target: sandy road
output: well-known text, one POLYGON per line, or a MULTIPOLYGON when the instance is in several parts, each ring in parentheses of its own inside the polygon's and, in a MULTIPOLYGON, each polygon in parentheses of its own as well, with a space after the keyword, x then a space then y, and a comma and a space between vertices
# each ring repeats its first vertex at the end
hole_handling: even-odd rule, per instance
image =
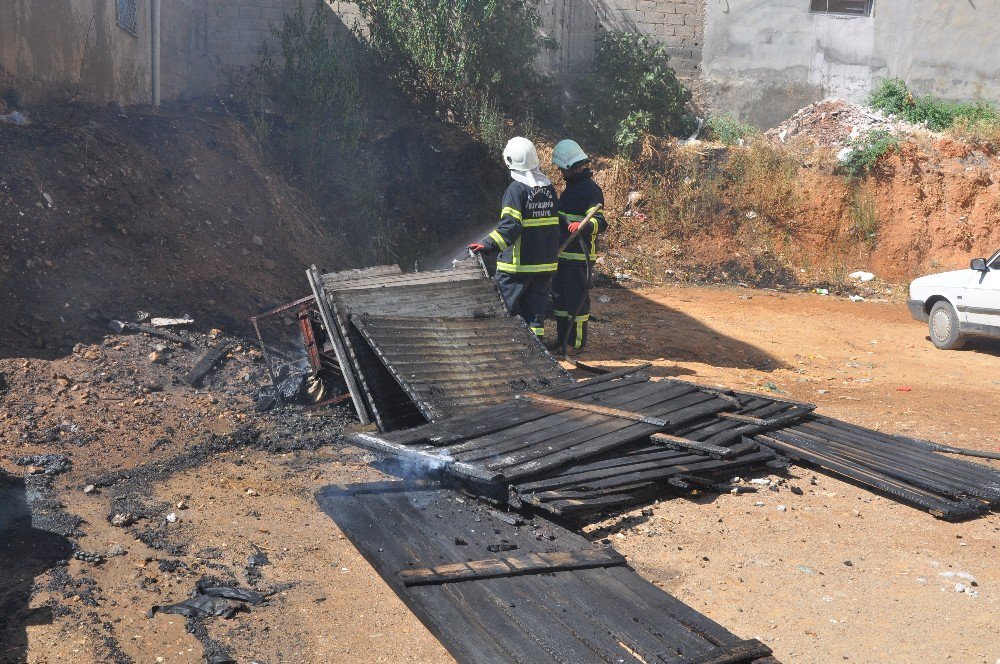
MULTIPOLYGON (((641 573, 742 636, 764 638, 782 662, 960 662, 994 664, 1000 657, 1000 514, 963 524, 951 524, 821 474, 793 466, 791 483, 806 491, 721 496, 698 502, 677 499, 655 505, 652 518, 631 520, 611 539, 641 573), (954 592, 959 571, 975 576, 979 597, 954 592)), ((939 352, 926 338, 926 329, 898 303, 853 303, 845 299, 737 289, 671 288, 601 291, 611 302, 596 302, 593 350, 584 356, 593 363, 611 365, 654 360, 656 374, 762 392, 776 389, 793 398, 818 404, 820 412, 870 427, 971 448, 995 450, 1000 446, 1000 342, 980 341, 963 351, 939 352)))
MULTIPOLYGON (((678 499, 655 504, 650 518, 637 512, 590 528, 596 538, 607 536, 640 573, 740 635, 764 639, 783 662, 927 663, 944 661, 994 664, 1000 657, 1000 514, 955 525, 812 471, 793 467, 790 483, 805 492, 794 496, 787 485, 777 492, 678 499), (978 597, 953 591, 959 571, 974 575, 978 597)), ((327 484, 369 481, 380 477, 363 451, 336 446, 281 454, 255 449, 223 453, 206 463, 150 484, 144 501, 172 506, 184 501, 188 506, 168 531, 186 552, 174 554, 152 549, 107 524, 108 493, 82 494, 81 479, 92 471, 85 456, 56 484, 67 511, 86 519, 80 548, 97 552, 119 543, 129 552, 96 567, 73 559, 66 570, 76 579, 92 579, 97 604, 26 627, 27 662, 111 662, 105 637, 112 637, 119 654, 137 662, 202 662, 203 647, 178 616, 143 617, 150 605, 182 600, 204 573, 242 582, 247 557, 258 547, 270 556, 260 587, 281 587, 270 603, 232 619, 206 622, 208 636, 227 647, 239 662, 450 662, 448 654, 395 596, 314 502, 312 492, 327 484)), ((654 361, 656 374, 751 390, 771 391, 819 404, 820 411, 860 424, 969 447, 995 449, 1000 443, 996 412, 1000 372, 1000 344, 980 343, 963 352, 939 352, 924 339, 925 331, 900 305, 736 289, 668 287, 633 291, 610 289, 596 292, 611 299, 596 303, 590 362, 608 366, 654 361)), ((163 414, 164 422, 179 420, 205 406, 167 391, 176 409, 163 414)), ((52 597, 73 608, 79 603, 62 588, 37 594, 31 606, 40 607, 52 597)))

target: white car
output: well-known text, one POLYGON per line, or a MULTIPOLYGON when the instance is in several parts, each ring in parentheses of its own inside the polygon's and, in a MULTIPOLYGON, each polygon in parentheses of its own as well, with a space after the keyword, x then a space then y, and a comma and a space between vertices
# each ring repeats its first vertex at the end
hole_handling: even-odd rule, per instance
POLYGON ((978 258, 971 261, 970 269, 940 273, 918 278, 911 283, 908 305, 914 318, 928 322, 931 341, 940 349, 960 349, 968 336, 978 336, 1000 338, 1000 250, 989 259, 978 258))

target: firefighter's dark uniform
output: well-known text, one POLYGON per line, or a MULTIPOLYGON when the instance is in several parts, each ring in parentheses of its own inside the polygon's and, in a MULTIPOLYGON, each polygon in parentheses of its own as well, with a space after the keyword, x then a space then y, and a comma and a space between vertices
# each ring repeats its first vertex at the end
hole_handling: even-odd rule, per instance
MULTIPOLYGON (((590 303, 587 262, 589 261, 591 270, 598 254, 597 237, 608 228, 603 212, 598 211, 593 218, 593 223, 578 236, 558 257, 558 269, 554 284, 554 313, 556 317, 559 343, 564 339, 564 335, 569 334, 568 346, 579 349, 586 344, 588 323, 590 315, 590 303)), ((598 205, 604 205, 604 195, 589 169, 568 179, 558 207, 561 233, 560 246, 569 236, 568 223, 581 221, 598 205)))
POLYGON ((513 314, 520 314, 539 338, 544 337, 544 317, 553 274, 557 271, 557 256, 559 248, 559 218, 557 214, 557 193, 551 184, 541 187, 532 187, 514 180, 504 194, 500 223, 483 243, 490 251, 499 251, 495 278, 505 302, 513 314))

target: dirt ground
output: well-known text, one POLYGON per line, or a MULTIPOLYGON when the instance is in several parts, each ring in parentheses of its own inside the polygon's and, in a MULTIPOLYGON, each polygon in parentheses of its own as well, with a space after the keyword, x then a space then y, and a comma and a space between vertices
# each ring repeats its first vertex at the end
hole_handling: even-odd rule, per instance
MULTIPOLYGON (((446 662, 453 661, 314 503, 313 493, 323 485, 380 479, 373 456, 339 442, 339 433, 348 421, 342 408, 309 416, 297 410, 256 413, 250 396, 265 380, 252 348, 236 340, 192 334, 193 349, 167 348, 165 361, 149 362, 158 341, 135 335, 96 343, 54 360, 0 359, 8 390, 0 396, 0 466, 16 477, 39 536, 28 557, 39 563, 6 573, 0 603, 7 611, 0 662, 165 662, 237 661, 242 662, 446 662), (218 618, 190 625, 179 615, 145 616, 150 607, 183 600, 205 575, 269 594, 267 601, 227 620, 218 618), (223 341, 235 344, 230 357, 198 392, 178 380, 206 347, 223 341), (12 463, 9 457, 44 452, 66 453, 74 464, 68 472, 49 478, 12 463), (74 558, 61 565, 73 547, 103 556, 100 564, 74 558), (117 528, 109 520, 125 512, 137 523, 117 528), (247 566, 254 553, 266 553, 267 565, 247 566)), ((805 468, 793 467, 787 483, 776 493, 689 497, 659 502, 648 517, 636 511, 587 528, 593 538, 609 538, 641 574, 743 637, 761 638, 783 662, 961 662, 995 664, 1000 658, 1000 515, 954 525, 805 468), (954 591, 961 572, 975 577, 974 594, 954 591)), ((608 367, 652 361, 655 374, 788 396, 818 404, 820 412, 872 427, 972 448, 997 450, 996 396, 1000 378, 1000 344, 980 342, 961 352, 939 352, 925 339, 926 331, 898 302, 851 303, 845 299, 745 289, 676 286, 651 289, 597 290, 588 362, 608 367)), ((8 566, 18 553, 0 542, 0 561, 8 566)))

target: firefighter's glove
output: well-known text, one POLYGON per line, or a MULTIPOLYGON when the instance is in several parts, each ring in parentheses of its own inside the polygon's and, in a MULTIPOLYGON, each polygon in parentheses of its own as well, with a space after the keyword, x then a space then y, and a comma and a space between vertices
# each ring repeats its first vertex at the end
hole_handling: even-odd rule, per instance
POLYGON ((488 248, 486 245, 478 243, 468 244, 468 249, 473 253, 478 255, 479 254, 488 253, 488 248))
POLYGON ((568 224, 568 230, 571 235, 577 232, 581 225, 581 222, 572 222, 568 224))

